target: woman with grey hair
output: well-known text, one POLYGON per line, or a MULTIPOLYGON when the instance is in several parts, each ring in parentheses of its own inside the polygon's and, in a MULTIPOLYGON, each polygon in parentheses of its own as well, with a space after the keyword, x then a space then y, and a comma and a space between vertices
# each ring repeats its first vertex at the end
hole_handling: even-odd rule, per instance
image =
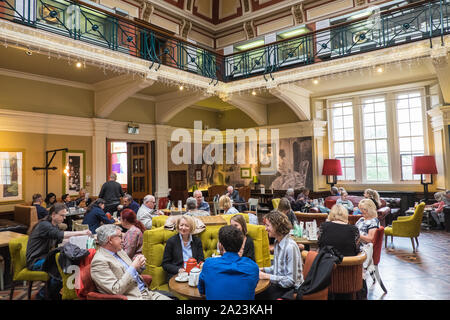
POLYGON ((197 209, 197 200, 193 197, 189 197, 186 201, 186 215, 195 216, 208 216, 211 214, 208 212, 203 210, 197 209))

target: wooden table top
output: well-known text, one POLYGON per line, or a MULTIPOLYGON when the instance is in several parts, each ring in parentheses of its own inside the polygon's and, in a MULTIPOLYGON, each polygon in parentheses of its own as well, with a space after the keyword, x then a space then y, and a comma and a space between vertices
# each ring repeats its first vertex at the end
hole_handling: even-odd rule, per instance
MULTIPOLYGON (((197 287, 193 287, 189 286, 188 282, 178 282, 174 279, 178 276, 176 275, 171 278, 169 282, 169 286, 170 290, 175 292, 190 299, 195 300, 204 300, 205 296, 200 295, 197 287)), ((270 284, 270 280, 265 279, 264 281, 260 279, 257 285, 255 290, 255 294, 259 294, 268 288, 270 284)))
POLYGON ((4 247, 8 246, 10 241, 17 238, 24 236, 26 236, 23 234, 10 231, 2 231, 4 232, 0 232, 0 247, 4 247))
POLYGON ((196 216, 206 225, 226 225, 227 223, 225 219, 221 216, 196 216))
POLYGON ((306 245, 317 244, 318 242, 318 240, 310 240, 306 238, 302 238, 293 236, 291 236, 294 241, 298 244, 304 244, 302 245, 308 244, 306 245))

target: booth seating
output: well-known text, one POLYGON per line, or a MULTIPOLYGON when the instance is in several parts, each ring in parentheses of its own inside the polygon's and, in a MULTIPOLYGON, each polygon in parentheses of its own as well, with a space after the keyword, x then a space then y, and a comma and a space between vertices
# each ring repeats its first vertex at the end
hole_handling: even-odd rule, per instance
MULTIPOLYGON (((168 281, 166 272, 162 269, 162 262, 165 245, 168 239, 178 232, 167 230, 162 226, 153 228, 144 232, 143 253, 147 260, 146 269, 144 273, 152 276, 151 290, 168 290, 168 281)), ((255 259, 259 267, 269 267, 271 263, 270 258, 268 234, 264 226, 248 224, 248 235, 253 238, 255 249, 255 259)), ((197 235, 202 242, 205 259, 212 256, 217 250, 218 236, 218 232, 222 225, 207 225, 204 231, 197 235)), ((233 215, 221 215, 228 223, 233 215)), ((248 222, 248 214, 242 214, 245 218, 248 222)), ((163 216, 159 216, 157 220, 164 220, 163 216)))
MULTIPOLYGON (((380 198, 381 203, 381 207, 377 210, 378 216, 379 221, 381 226, 386 226, 386 220, 391 223, 392 219, 391 209, 388 205, 388 203, 384 198, 380 198)), ((332 207, 341 196, 330 196, 325 199, 325 206, 331 210, 332 207)), ((357 207, 359 203, 365 197, 349 195, 347 198, 353 203, 354 207, 357 207)), ((312 208, 310 212, 317 212, 317 208, 312 208)), ((398 198, 398 202, 394 201, 392 203, 400 204, 400 199, 398 198)), ((400 209, 396 208, 397 210, 394 212, 398 215, 400 209)), ((392 197, 388 199, 393 199, 392 197)))
POLYGON ((227 192, 227 186, 225 185, 213 185, 208 188, 208 196, 203 200, 207 202, 212 202, 215 196, 218 195, 219 195, 219 197, 223 195, 227 192))
POLYGON ((14 220, 0 219, 0 231, 11 231, 26 234, 30 232, 34 225, 38 222, 37 211, 35 206, 28 206, 19 204, 14 206, 14 220))

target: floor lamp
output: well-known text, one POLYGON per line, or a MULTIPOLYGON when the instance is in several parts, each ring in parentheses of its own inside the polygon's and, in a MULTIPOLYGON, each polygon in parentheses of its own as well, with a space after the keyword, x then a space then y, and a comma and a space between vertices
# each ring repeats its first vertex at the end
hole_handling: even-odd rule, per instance
POLYGON ((435 157, 433 156, 415 156, 413 160, 413 174, 421 174, 421 183, 424 187, 424 199, 420 201, 426 202, 428 199, 428 185, 433 183, 433 174, 438 174, 436 166, 435 157), (428 174, 430 178, 428 179, 423 177, 428 174))
POLYGON ((339 159, 324 159, 323 169, 322 171, 322 175, 325 175, 327 180, 327 184, 330 184, 330 188, 334 186, 337 182, 337 176, 342 175, 342 171, 341 162, 339 159), (332 179, 331 181, 329 180, 332 179))

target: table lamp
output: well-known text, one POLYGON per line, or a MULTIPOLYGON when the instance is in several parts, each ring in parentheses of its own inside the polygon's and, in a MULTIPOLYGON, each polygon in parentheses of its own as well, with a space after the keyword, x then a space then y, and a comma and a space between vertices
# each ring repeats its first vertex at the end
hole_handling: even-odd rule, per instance
POLYGON ((438 173, 434 156, 415 156, 413 160, 413 174, 421 174, 421 183, 424 187, 424 199, 420 201, 426 202, 428 199, 428 185, 433 183, 433 175, 438 173), (429 175, 430 179, 425 179, 424 181, 424 175, 429 175))
POLYGON ((330 184, 330 188, 334 186, 337 182, 337 176, 342 175, 342 171, 341 162, 339 159, 324 159, 322 174, 323 175, 327 176, 327 184, 330 184), (330 177, 332 177, 331 180, 330 182, 330 177))

